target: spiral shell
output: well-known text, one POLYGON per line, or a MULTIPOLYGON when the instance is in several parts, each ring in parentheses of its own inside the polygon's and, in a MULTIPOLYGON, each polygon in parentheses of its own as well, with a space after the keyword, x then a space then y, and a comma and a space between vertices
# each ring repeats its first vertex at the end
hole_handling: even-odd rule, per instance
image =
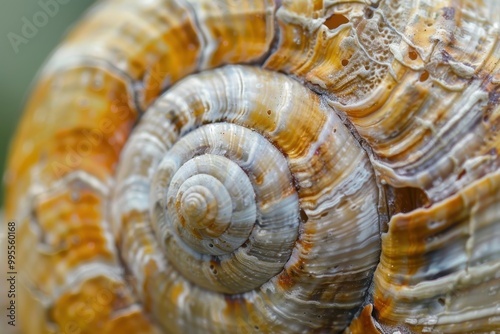
POLYGON ((6 216, 18 223, 20 290, 20 316, 23 333, 297 333, 474 332, 483 333, 500 331, 500 226, 499 89, 500 85, 499 6, 496 1, 404 0, 356 1, 274 0, 109 0, 98 2, 68 36, 43 69, 14 142, 6 178, 7 189, 6 216))

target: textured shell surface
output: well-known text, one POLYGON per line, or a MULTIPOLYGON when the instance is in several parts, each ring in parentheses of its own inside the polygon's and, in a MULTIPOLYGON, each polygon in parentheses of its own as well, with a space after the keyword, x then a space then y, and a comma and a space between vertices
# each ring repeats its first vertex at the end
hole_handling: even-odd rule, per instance
POLYGON ((18 302, 20 333, 500 333, 500 1, 494 0, 150 0, 104 0, 98 2, 71 31, 40 72, 12 146, 6 179, 5 219, 17 222, 18 302))

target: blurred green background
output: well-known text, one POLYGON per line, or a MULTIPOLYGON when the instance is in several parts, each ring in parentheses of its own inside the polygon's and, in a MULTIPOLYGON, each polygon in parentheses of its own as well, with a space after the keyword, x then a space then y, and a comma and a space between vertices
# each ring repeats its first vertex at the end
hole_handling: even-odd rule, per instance
MULTIPOLYGON (((1 0, 0 5, 0 101, 1 105, 0 114, 0 174, 4 175, 6 160, 9 144, 14 133, 30 91, 32 82, 38 70, 54 48, 58 45, 68 30, 95 0, 1 0), (39 24, 39 27, 35 26, 38 31, 31 36, 29 28, 25 28, 24 33, 29 33, 23 35, 23 26, 27 25, 26 21, 39 24)), ((4 190, 2 185, 0 192, 0 207, 3 206, 4 190)))

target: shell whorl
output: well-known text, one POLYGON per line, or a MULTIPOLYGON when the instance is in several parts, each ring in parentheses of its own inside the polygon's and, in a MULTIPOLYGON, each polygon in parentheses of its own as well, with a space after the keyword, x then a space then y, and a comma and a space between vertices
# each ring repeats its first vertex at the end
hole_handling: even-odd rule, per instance
POLYGON ((41 73, 13 145, 6 181, 7 187, 6 216, 18 222, 21 319, 23 332, 136 333, 291 333, 314 332, 379 333, 397 331, 452 333, 497 331, 500 327, 498 292, 500 288, 500 173, 500 80, 499 5, 497 1, 403 0, 360 1, 276 0, 108 0, 97 3, 49 60, 41 73))
MULTIPOLYGON (((114 212, 123 244, 122 253, 138 278, 138 288, 144 290, 142 299, 150 301, 149 307, 158 316, 167 313, 190 324, 193 331, 202 330, 201 320, 218 318, 220 331, 242 328, 267 332, 299 332, 307 330, 309 321, 314 318, 317 327, 344 328, 363 300, 379 255, 378 190, 367 155, 338 117, 315 95, 293 80, 282 75, 249 67, 227 67, 187 78, 156 101, 127 142, 117 174, 117 195, 114 212), (196 219, 191 223, 186 220, 181 202, 193 194, 197 196, 195 206, 205 212, 208 201, 227 200, 234 211, 224 212, 215 227, 216 237, 200 229, 196 219), (347 294, 337 293, 342 284, 333 278, 339 273, 353 285, 347 294), (147 242, 128 240, 136 235, 147 235, 147 242), (223 310, 212 305, 225 305, 232 294, 235 299, 223 310), (328 317, 333 308, 339 308, 339 315, 335 318, 328 317), (193 307, 205 316, 198 320, 192 312, 193 307), (137 258, 146 249, 154 250, 147 257, 137 258), (164 280, 171 282, 171 286, 162 288, 164 280), (308 302, 316 294, 317 305, 308 302), (359 261, 352 257, 353 252, 359 255, 359 261), (307 115, 310 122, 300 122, 307 115), (154 274, 148 268, 158 268, 154 274)), ((165 328, 174 326, 170 318, 163 320, 165 328)))

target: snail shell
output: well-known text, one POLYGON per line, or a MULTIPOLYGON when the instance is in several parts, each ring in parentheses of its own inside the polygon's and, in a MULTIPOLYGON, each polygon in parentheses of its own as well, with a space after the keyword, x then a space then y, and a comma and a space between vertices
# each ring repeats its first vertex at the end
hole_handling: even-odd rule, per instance
POLYGON ((346 1, 154 0, 148 1, 110 0, 97 3, 44 66, 12 147, 7 176, 6 216, 18 223, 21 322, 25 333, 163 333, 268 333, 337 332, 355 333, 403 331, 448 333, 500 331, 500 178, 499 165, 500 85, 499 6, 496 1, 346 1))

